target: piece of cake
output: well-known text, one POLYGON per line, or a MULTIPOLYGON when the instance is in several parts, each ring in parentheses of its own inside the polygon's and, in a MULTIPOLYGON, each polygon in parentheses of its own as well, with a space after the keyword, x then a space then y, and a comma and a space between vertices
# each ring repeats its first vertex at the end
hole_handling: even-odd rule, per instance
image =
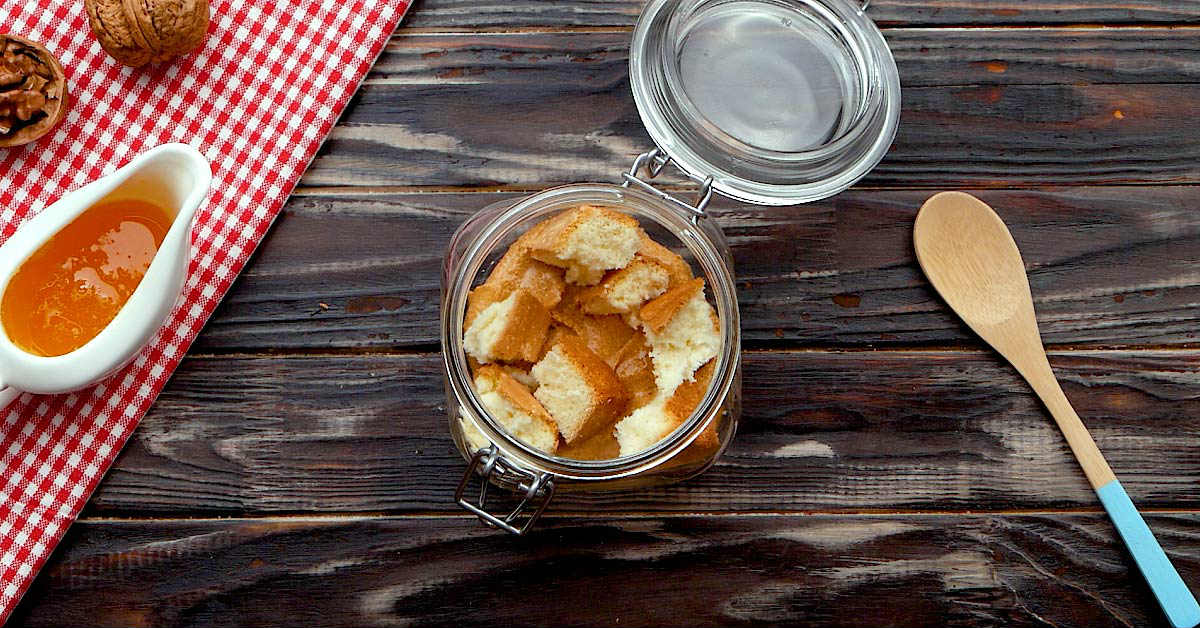
POLYGON ((605 429, 588 438, 584 439, 575 445, 561 444, 556 454, 561 457, 578 460, 606 460, 618 457, 620 453, 620 447, 612 429, 605 429))
POLYGON ((475 385, 477 396, 490 415, 514 437, 531 446, 548 453, 555 453, 558 443, 558 430, 553 418, 526 387, 508 374, 504 369, 494 365, 489 365, 481 367, 475 378, 475 385))
POLYGON ((698 369, 690 381, 684 381, 667 400, 665 409, 676 416, 685 419, 691 415, 697 408, 707 392, 715 371, 716 359, 709 361, 698 369))
POLYGON ((658 394, 649 346, 643 333, 637 332, 627 343, 620 353, 615 368, 615 372, 630 395, 630 407, 637 408, 650 403, 658 394))
POLYGON ((518 361, 533 362, 539 359, 551 322, 550 314, 540 301, 527 291, 519 289, 503 300, 487 305, 473 318, 464 335, 464 350, 481 363, 490 363, 498 361, 518 361))
MULTIPOLYGON (((658 396, 648 404, 635 410, 617 423, 614 431, 622 456, 637 453, 650 447, 669 435, 691 416, 707 392, 715 369, 715 359, 698 369, 694 380, 681 384, 671 396, 658 396)), ((712 450, 718 443, 714 421, 707 426, 689 446, 687 452, 700 453, 712 450)))
MULTIPOLYGON (((715 374, 716 358, 697 369, 692 380, 683 382, 666 402, 665 408, 672 416, 677 417, 680 424, 692 415, 706 395, 715 374)), ((716 449, 719 445, 717 430, 717 421, 713 419, 679 457, 682 460, 693 460, 704 456, 716 449)))
POLYGON ((663 394, 672 394, 679 385, 692 379, 694 373, 702 365, 717 356, 721 345, 719 325, 715 313, 704 297, 703 280, 694 279, 673 289, 642 307, 636 318, 645 334, 650 347, 657 389, 663 394))
POLYGON ((519 288, 528 291, 534 296, 549 310, 558 305, 566 285, 563 270, 535 259, 532 255, 532 244, 544 229, 548 221, 543 221, 535 225, 514 242, 492 269, 485 283, 492 286, 502 298, 519 288))
POLYGON ((580 292, 578 298, 583 312, 594 315, 617 314, 626 313, 639 308, 647 301, 663 294, 668 288, 670 277, 668 269, 659 263, 640 256, 637 256, 624 268, 608 272, 598 285, 587 288, 580 292))
POLYGON ((466 311, 464 317, 464 329, 469 328, 481 312, 489 306, 502 300, 511 294, 502 292, 498 286, 489 284, 485 283, 475 287, 468 294, 466 311))
POLYGON ((628 264, 642 245, 642 231, 636 220, 630 216, 607 208, 584 205, 564 212, 540 224, 544 224, 529 241, 531 254, 535 259, 554 266, 566 269, 565 277, 568 282, 583 285, 593 285, 601 280, 606 271, 621 268, 628 264))
POLYGON ((699 278, 695 278, 674 287, 662 295, 644 304, 638 311, 632 320, 645 329, 651 332, 661 332, 683 307, 697 295, 703 293, 704 281, 699 278))
POLYGON ((589 315, 582 310, 578 291, 568 289, 558 307, 551 312, 552 319, 558 324, 572 331, 587 344, 590 349, 598 355, 610 366, 615 366, 620 352, 636 332, 620 315, 589 315))
POLYGON ((645 259, 656 262, 668 270, 669 287, 673 288, 693 278, 692 267, 679 255, 643 233, 640 246, 637 255, 645 259))
POLYGON ((501 365, 501 368, 512 378, 526 387, 532 392, 537 389, 537 381, 532 376, 528 369, 513 365, 501 365))
POLYGON ((552 311, 552 323, 540 353, 539 361, 565 336, 569 335, 578 338, 578 335, 570 328, 560 324, 554 320, 552 311))
POLYGON ((665 410, 665 398, 658 397, 650 403, 636 409, 617 423, 614 432, 622 456, 634 454, 643 451, 657 443, 679 425, 678 419, 665 410))
POLYGON ((539 385, 535 396, 550 413, 566 443, 573 445, 605 429, 610 429, 614 421, 625 413, 628 401, 628 394, 612 369, 577 337, 566 333, 531 370, 539 385))

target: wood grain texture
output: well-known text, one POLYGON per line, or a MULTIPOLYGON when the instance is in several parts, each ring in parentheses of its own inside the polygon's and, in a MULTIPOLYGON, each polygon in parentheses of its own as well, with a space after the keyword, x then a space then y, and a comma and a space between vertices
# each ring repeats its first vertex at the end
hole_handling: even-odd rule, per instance
MULTIPOLYGON (((199 337, 198 350, 304 349, 334 347, 401 348, 436 344, 441 255, 457 225, 477 209, 515 194, 338 194, 313 192, 293 198, 249 266, 199 337)), ((928 285, 915 262, 911 241, 913 219, 928 191, 851 190, 832 199, 798 207, 766 209, 715 200, 713 214, 730 241, 736 265, 744 338, 756 344, 887 346, 901 344, 981 344, 950 312, 928 285)), ((1196 343, 1200 317, 1200 276, 1192 263, 1200 257, 1200 187, 1181 186, 1168 188, 1064 188, 1030 191, 983 190, 976 193, 999 211, 1016 238, 1028 267, 1043 335, 1048 343, 1079 345, 1176 345, 1196 343)))
MULTIPOLYGON (((938 28, 907 33, 898 49, 904 93, 899 133, 889 154, 862 183, 888 187, 1020 186, 1058 184, 1186 183, 1200 181, 1200 149, 1192 140, 1200 129, 1200 85, 1178 81, 1195 80, 1199 29, 1120 29, 1119 36, 1104 30, 976 30, 947 35, 938 28), (1147 51, 1136 56, 1127 52, 1140 40, 1147 51)), ((302 181, 309 186, 374 185, 478 186, 508 185, 536 189, 555 182, 614 180, 650 143, 637 114, 627 81, 627 32, 409 35, 396 40, 349 107, 302 181)))
MULTIPOLYGON (((1200 76, 1200 27, 1181 28, 1141 27, 1099 28, 1062 27, 1041 29, 972 27, 968 28, 893 28, 884 33, 906 87, 960 85, 1043 85, 1109 83, 1125 84, 1192 83, 1200 76)), ((444 33, 412 33, 401 30, 388 44, 366 79, 370 84, 457 84, 490 80, 502 86, 518 82, 521 73, 546 72, 557 78, 572 76, 577 80, 614 64, 627 65, 627 50, 632 32, 444 33)))
MULTIPOLYGON (((1119 24, 1149 22, 1170 23, 1194 23, 1200 20, 1200 13, 1194 0, 1135 1, 1092 0, 1069 2, 1050 2, 1034 0, 933 0, 922 2, 914 0, 873 0, 866 14, 882 25, 945 25, 949 24, 1000 25, 1025 25, 1091 23, 1119 24)), ((509 29, 522 27, 573 26, 633 26, 644 0, 571 0, 552 2, 525 0, 514 2, 455 0, 417 0, 405 23, 407 28, 490 28, 509 29)))
MULTIPOLYGON (((746 353, 743 419, 731 448, 712 470, 697 479, 675 486, 626 494, 572 495, 561 490, 551 510, 557 513, 807 511, 1096 508, 1095 498, 1049 417, 1014 372, 991 355, 954 352, 814 352, 746 353)), ((426 356, 208 358, 186 360, 119 458, 85 511, 91 515, 176 515, 314 512, 457 512, 451 498, 465 465, 448 437, 438 357, 426 356)), ((1194 418, 1200 411, 1200 351, 1106 352, 1059 353, 1052 358, 1066 391, 1136 502, 1144 508, 1200 508, 1200 432, 1194 418)))
MULTIPOLYGON (((695 517, 606 520, 547 519, 529 538, 518 539, 483 529, 466 518, 275 519, 262 521, 86 522, 75 526, 13 618, 15 625, 164 626, 445 626, 491 624, 503 626, 780 626, 1001 627, 1048 626, 1093 628, 1168 625, 1104 516, 1095 513, 1035 516, 901 516, 695 517)), ((1200 582, 1200 515, 1156 515, 1146 517, 1186 581, 1200 582)))
POLYGON ((973 187, 1006 218, 1025 256, 1047 342, 1114 349, 1056 352, 1051 359, 1069 395, 1187 582, 1200 587, 1200 273, 1200 186, 1200 9, 1196 1, 874 0, 868 15, 884 25, 905 85, 902 129, 890 155, 859 189, 808 206, 767 210, 718 201, 713 211, 735 250, 745 337, 757 350, 745 354, 745 410, 739 435, 716 467, 691 482, 632 495, 561 494, 530 539, 484 531, 450 502, 464 463, 449 442, 435 342, 439 263, 450 234, 472 211, 513 194, 464 191, 461 186, 537 190, 557 182, 612 181, 649 144, 627 87, 627 40, 643 0, 419 0, 304 178, 304 185, 199 340, 200 357, 187 358, 94 496, 11 621, 14 626, 552 625, 557 626, 1164 626, 1156 605, 1046 413, 1009 368, 985 351, 917 350, 912 345, 980 347, 927 287, 912 258, 910 225, 929 188, 973 187), (1120 28, 1008 28, 1051 24, 1127 25, 1120 28))

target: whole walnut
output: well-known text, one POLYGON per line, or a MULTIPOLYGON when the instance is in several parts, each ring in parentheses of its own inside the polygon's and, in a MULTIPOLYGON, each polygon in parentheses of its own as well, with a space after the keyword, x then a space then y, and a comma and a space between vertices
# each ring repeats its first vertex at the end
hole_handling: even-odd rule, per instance
POLYGON ((208 0, 84 0, 92 29, 104 50, 122 64, 137 67, 153 62, 162 62, 190 52, 199 46, 205 37, 209 20, 208 0))

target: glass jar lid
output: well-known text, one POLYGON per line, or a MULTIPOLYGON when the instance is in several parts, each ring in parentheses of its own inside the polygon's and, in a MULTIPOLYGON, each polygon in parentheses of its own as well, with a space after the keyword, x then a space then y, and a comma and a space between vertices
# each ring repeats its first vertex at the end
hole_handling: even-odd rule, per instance
POLYGON ((881 160, 894 138, 899 118, 900 86, 895 62, 880 31, 858 6, 843 0, 649 0, 635 29, 630 56, 631 85, 638 111, 653 141, 686 173, 700 179, 712 178, 712 189, 739 200, 766 205, 791 205, 829 197, 857 182, 881 160))

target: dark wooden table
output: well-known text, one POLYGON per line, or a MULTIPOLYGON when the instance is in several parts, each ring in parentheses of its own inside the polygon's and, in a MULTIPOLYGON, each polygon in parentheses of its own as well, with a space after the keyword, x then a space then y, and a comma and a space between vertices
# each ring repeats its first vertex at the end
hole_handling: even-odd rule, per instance
POLYGON ((1200 2, 1179 0, 876 0, 868 12, 884 26, 905 86, 901 131, 887 159, 859 186, 828 201, 772 210, 719 201, 716 213, 735 250, 745 338, 745 413, 736 440, 717 467, 693 482, 634 495, 560 496, 535 534, 521 540, 483 529, 450 502, 464 465, 448 439, 437 353, 438 270, 446 240, 464 217, 492 202, 564 182, 613 180, 648 143, 627 85, 627 45, 640 0, 428 0, 418 3, 365 83, 268 238, 17 611, 12 625, 508 625, 681 626, 773 624, 819 626, 1165 626, 1164 620, 1051 421, 1016 376, 950 315, 922 278, 909 245, 915 210, 934 189, 973 189, 1003 214, 1025 255, 1046 341, 1066 390, 1186 580, 1200 588, 1200 2))

